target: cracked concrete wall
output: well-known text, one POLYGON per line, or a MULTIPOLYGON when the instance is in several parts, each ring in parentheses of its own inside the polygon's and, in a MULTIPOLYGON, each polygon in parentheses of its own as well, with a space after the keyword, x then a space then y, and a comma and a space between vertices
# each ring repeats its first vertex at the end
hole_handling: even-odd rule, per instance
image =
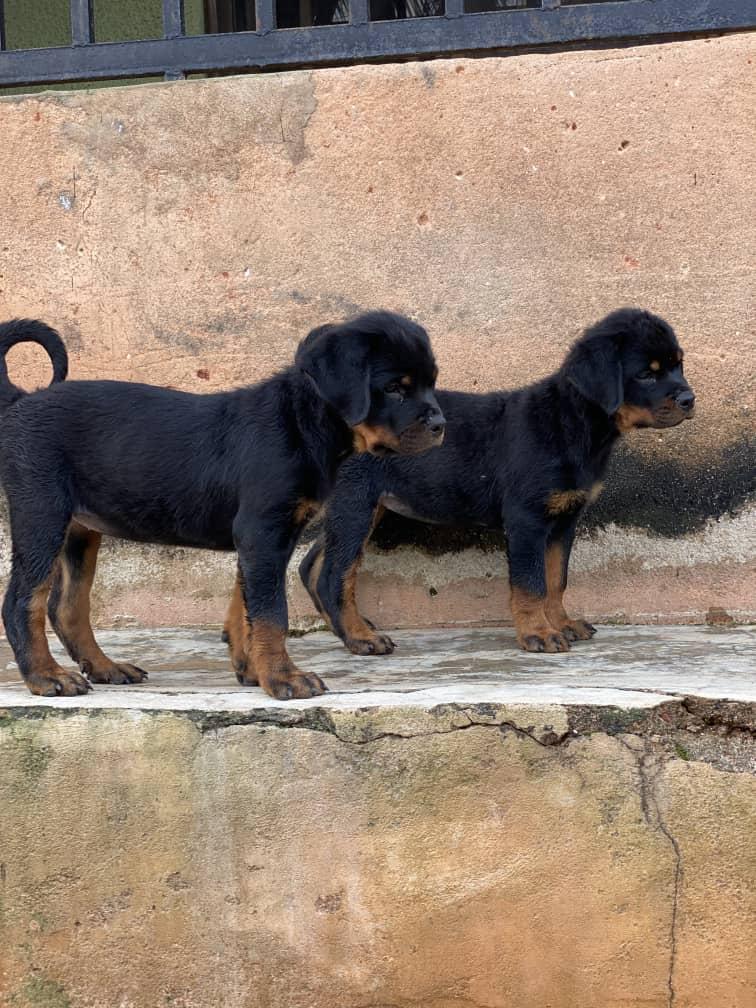
POLYGON ((647 711, 600 708, 478 706, 366 711, 276 710, 234 714, 32 710, 0 718, 0 799, 3 809, 0 920, 0 1004, 5 1008, 142 1008, 222 1005, 226 1008, 531 1008, 535 1004, 572 1008, 752 1008, 756 977, 753 953, 756 799, 753 705, 672 703, 647 711))
MULTIPOLYGON (((126 378, 203 391, 254 381, 291 360, 296 343, 313 326, 377 304, 414 314, 431 330, 445 386, 483 390, 531 381, 557 366, 568 344, 585 325, 621 303, 644 304, 671 319, 686 349, 686 369, 699 397, 698 418, 680 430, 636 434, 620 449, 576 551, 571 603, 592 619, 621 621, 756 619, 754 291, 754 146, 752 120, 756 35, 736 35, 620 49, 319 70, 0 99, 2 218, 0 316, 38 315, 60 326, 72 356, 72 377, 126 378)), ((382 526, 361 589, 367 610, 385 626, 498 622, 507 614, 504 564, 496 538, 450 535, 395 521, 382 526)), ((230 559, 117 545, 105 555, 96 613, 99 623, 204 623, 221 620, 233 573, 230 559)), ((11 373, 28 386, 46 378, 39 356, 19 349, 11 354, 11 373)), ((298 588, 291 597, 295 624, 312 622, 313 611, 298 588)), ((7 569, 7 537, 2 537, 0 573, 7 569)))

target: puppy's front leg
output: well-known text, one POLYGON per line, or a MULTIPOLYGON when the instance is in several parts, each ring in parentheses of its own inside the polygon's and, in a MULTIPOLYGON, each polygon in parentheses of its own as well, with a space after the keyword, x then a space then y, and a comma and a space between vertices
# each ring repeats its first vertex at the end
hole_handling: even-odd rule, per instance
POLYGON ((238 554, 246 617, 251 631, 246 669, 236 673, 243 685, 259 685, 270 695, 281 700, 318 696, 326 691, 325 685, 317 675, 303 672, 295 666, 287 654, 285 642, 288 625, 288 614, 285 587, 286 568, 298 531, 287 516, 271 515, 262 516, 244 515, 234 523, 234 539, 238 554))
POLYGON ((552 625, 547 615, 546 565, 545 560, 547 529, 542 523, 529 522, 521 518, 508 524, 507 532, 512 614, 520 647, 527 651, 555 653, 569 650, 569 642, 562 632, 552 625))
POLYGON ((579 514, 556 523, 546 545, 545 562, 547 595, 545 605, 546 616, 551 625, 558 630, 570 641, 590 639, 596 631, 595 627, 583 619, 571 619, 564 608, 563 597, 566 588, 569 560, 579 514))

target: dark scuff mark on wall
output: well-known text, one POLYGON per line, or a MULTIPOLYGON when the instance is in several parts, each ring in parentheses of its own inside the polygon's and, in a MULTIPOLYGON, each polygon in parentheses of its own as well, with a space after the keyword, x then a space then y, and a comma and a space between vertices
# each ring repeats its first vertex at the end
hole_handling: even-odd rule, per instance
POLYGON ((646 529, 655 534, 673 538, 701 530, 709 520, 735 514, 747 501, 756 498, 756 437, 743 437, 700 464, 686 465, 684 460, 643 456, 626 444, 620 444, 614 452, 606 475, 604 492, 585 516, 582 526, 592 528, 602 527, 612 522, 620 526, 646 529))

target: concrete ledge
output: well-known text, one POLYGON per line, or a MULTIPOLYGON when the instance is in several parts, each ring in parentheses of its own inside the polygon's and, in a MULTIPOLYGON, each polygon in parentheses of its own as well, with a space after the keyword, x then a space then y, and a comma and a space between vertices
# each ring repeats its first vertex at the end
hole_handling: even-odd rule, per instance
POLYGON ((0 1004, 5 1008, 137 1008, 215 1006, 234 1008, 487 1008, 672 1006, 750 1008, 756 983, 753 834, 756 827, 756 637, 750 629, 602 628, 599 638, 565 656, 527 656, 514 650, 511 630, 399 633, 397 655, 387 659, 352 659, 325 633, 290 641, 296 660, 323 673, 333 691, 324 698, 287 705, 233 685, 216 631, 113 631, 99 635, 107 651, 150 667, 148 688, 99 688, 86 698, 47 700, 31 697, 18 682, 6 647, 0 655, 0 800, 3 813, 0 840, 0 1004))

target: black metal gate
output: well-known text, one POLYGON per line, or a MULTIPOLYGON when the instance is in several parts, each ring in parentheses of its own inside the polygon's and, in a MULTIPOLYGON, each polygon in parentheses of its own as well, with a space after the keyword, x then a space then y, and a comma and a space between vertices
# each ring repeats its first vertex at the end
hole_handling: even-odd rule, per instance
POLYGON ((219 19, 210 23, 220 34, 185 35, 183 0, 162 0, 163 37, 135 41, 97 42, 93 14, 93 0, 70 0, 71 45, 34 49, 6 49, 2 0, 0 0, 0 87, 160 75, 172 80, 192 72, 253 70, 349 63, 369 60, 396 59, 614 39, 621 40, 746 29, 756 27, 756 0, 328 0, 330 17, 318 6, 307 24, 291 26, 292 17, 282 15, 281 0, 248 0, 249 16, 243 25, 253 30, 228 31, 219 19))

